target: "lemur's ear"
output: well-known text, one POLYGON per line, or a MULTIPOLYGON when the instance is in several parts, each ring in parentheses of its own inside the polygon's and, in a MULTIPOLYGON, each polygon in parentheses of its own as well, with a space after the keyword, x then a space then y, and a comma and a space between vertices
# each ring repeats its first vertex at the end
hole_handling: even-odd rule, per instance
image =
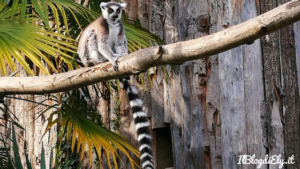
POLYGON ((123 8, 121 9, 125 9, 125 8, 127 4, 126 3, 122 3, 119 5, 123 8))
POLYGON ((103 10, 107 7, 107 3, 103 2, 100 4, 101 9, 103 10))

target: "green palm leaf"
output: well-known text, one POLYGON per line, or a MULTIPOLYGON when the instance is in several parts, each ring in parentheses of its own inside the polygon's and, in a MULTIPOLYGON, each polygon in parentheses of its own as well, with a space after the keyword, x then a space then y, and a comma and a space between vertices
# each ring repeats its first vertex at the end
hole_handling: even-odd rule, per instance
POLYGON ((89 21, 94 19, 96 15, 95 12, 91 11, 72 0, 30 0, 32 1, 23 0, 19 2, 19 0, 12 0, 12 7, 7 6, 9 1, 4 3, 0 1, 0 71, 3 76, 7 75, 5 68, 6 62, 12 71, 16 71, 16 67, 14 61, 14 59, 25 69, 28 75, 34 75, 25 58, 26 57, 46 74, 49 74, 53 72, 57 72, 57 64, 53 61, 59 59, 59 62, 63 61, 69 67, 67 68, 73 70, 74 56, 77 49, 73 39, 67 37, 64 35, 69 35, 68 21, 71 17, 80 26, 79 21, 77 18, 78 15, 89 21), (51 20, 50 15, 54 16, 55 25, 59 25, 54 29, 50 29, 49 21, 51 20), (34 26, 39 20, 40 17, 44 26, 34 26), (27 11, 35 11, 36 15, 32 15, 27 11), (65 32, 60 32, 60 27, 64 28, 65 32), (62 26, 58 24, 62 22, 62 26))
MULTIPOLYGON (((71 51, 73 51, 67 48, 70 48, 74 50, 77 48, 72 44, 73 40, 62 35, 49 32, 41 29, 41 27, 36 26, 31 23, 24 23, 21 27, 17 22, 4 21, 0 21, 0 49, 2 57, 6 58, 6 60, 11 69, 14 71, 16 70, 14 63, 10 58, 12 57, 16 59, 24 68, 29 75, 34 75, 27 62, 25 61, 24 56, 25 55, 37 66, 47 74, 49 74, 49 72, 43 64, 41 59, 47 63, 52 69, 52 71, 57 72, 57 71, 50 59, 46 57, 43 53, 45 53, 55 57, 59 56, 61 54, 62 59, 69 60, 73 57, 64 53, 60 53, 61 49, 65 49, 71 51), (69 42, 58 40, 58 38, 63 38, 68 40, 69 42)), ((6 75, 4 71, 2 71, 2 75, 6 75)))
MULTIPOLYGON (((117 149, 123 152, 128 158, 133 168, 137 163, 133 160, 128 151, 132 152, 135 156, 139 157, 139 153, 125 138, 118 134, 113 132, 108 129, 102 124, 101 117, 95 110, 88 106, 86 101, 84 97, 80 94, 79 90, 75 90, 66 94, 66 95, 62 101, 62 105, 60 106, 62 122, 60 132, 64 132, 60 135, 66 135, 67 139, 67 145, 70 140, 71 142, 71 150, 76 152, 80 154, 80 160, 82 160, 85 149, 85 145, 88 145, 88 152, 90 159, 90 166, 92 161, 92 152, 94 147, 98 155, 99 159, 101 159, 101 148, 104 149, 108 158, 112 157, 114 163, 117 164, 116 157, 118 154, 117 149), (77 149, 75 150, 75 144, 77 141, 77 149)), ((49 117, 47 126, 44 135, 56 123, 57 119, 54 119, 54 115, 60 112, 54 111, 49 117)))

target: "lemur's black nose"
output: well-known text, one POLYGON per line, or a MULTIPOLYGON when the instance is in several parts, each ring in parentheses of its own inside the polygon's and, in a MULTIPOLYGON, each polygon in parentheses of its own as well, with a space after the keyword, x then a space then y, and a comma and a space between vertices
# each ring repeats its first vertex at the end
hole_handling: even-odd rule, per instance
POLYGON ((111 17, 115 19, 118 18, 118 14, 116 13, 111 17))

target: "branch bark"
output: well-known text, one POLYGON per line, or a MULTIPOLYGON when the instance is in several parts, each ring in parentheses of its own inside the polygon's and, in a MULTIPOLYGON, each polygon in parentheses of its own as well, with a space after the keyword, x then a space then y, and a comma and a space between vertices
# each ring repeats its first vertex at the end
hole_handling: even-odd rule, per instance
POLYGON ((123 77, 143 71, 151 67, 166 64, 180 64, 186 61, 197 59, 220 53, 243 44, 250 44, 259 38, 274 31, 300 20, 300 0, 293 0, 266 13, 240 24, 208 36, 192 40, 161 46, 152 47, 134 52, 119 59, 119 71, 114 71, 110 63, 106 62, 90 68, 84 68, 64 73, 47 76, 25 77, 0 77, 0 98, 9 94, 41 94, 65 91, 89 85, 103 81, 123 77))

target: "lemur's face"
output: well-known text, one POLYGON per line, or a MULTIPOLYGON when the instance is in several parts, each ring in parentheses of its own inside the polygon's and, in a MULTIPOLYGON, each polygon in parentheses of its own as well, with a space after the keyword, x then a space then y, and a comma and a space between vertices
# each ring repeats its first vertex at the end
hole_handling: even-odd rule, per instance
POLYGON ((106 3, 102 2, 100 5, 102 12, 103 17, 109 22, 111 23, 115 23, 119 20, 121 19, 122 11, 126 6, 126 3, 122 3, 110 2, 106 3))

